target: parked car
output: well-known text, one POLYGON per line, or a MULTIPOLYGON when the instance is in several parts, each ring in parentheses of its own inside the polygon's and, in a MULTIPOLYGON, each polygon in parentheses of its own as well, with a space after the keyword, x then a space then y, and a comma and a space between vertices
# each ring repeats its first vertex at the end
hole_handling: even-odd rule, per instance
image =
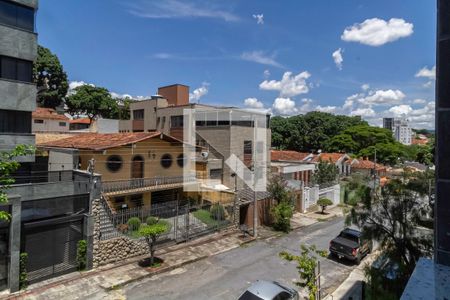
POLYGON ((357 264, 359 264, 362 258, 366 255, 371 252, 373 246, 372 241, 362 238, 362 233, 359 231, 354 229, 346 228, 334 239, 330 242, 329 251, 331 255, 335 255, 341 258, 345 258, 353 261, 357 264))
POLYGON ((270 281, 258 280, 251 285, 237 300, 299 300, 299 295, 297 291, 293 289, 284 286, 279 283, 274 281, 270 281))

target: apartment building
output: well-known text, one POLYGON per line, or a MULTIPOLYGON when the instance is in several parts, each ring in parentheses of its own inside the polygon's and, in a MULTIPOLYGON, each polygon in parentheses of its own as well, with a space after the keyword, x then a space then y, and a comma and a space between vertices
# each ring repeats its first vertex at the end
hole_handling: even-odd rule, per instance
POLYGON ((412 130, 407 119, 389 118, 383 118, 383 128, 391 130, 393 133, 394 139, 399 142, 405 145, 411 145, 413 136, 412 130))
POLYGON ((69 131, 69 123, 70 119, 63 114, 58 114, 55 109, 47 108, 42 108, 38 107, 35 111, 32 112, 32 132, 35 133, 53 132, 54 133, 65 133, 69 131))

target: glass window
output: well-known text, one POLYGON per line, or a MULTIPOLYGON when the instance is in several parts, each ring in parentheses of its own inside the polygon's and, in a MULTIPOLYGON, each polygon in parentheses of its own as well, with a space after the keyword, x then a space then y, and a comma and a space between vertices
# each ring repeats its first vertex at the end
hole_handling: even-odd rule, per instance
POLYGON ((0 22, 7 25, 14 26, 16 25, 17 5, 13 4, 13 3, 1 0, 0 1, 0 22))
POLYGON ((144 109, 139 109, 141 110, 133 110, 133 119, 136 120, 140 120, 144 119, 144 109))
POLYGON ((16 59, 9 57, 1 57, 1 64, 0 68, 1 72, 1 78, 16 80, 17 74, 16 63, 16 59))
POLYGON ((244 141, 244 154, 248 154, 251 155, 252 153, 252 142, 251 140, 248 140, 244 141))
POLYGON ((6 110, 0 110, 0 133, 31 133, 31 124, 32 120, 31 116, 31 112, 18 111, 6 110))
POLYGON ((34 122, 36 124, 43 124, 44 122, 44 120, 40 119, 35 119, 34 122))
POLYGON ((187 161, 184 155, 185 154, 179 154, 177 158, 177 162, 178 166, 182 168, 183 167, 186 165, 187 161))
POLYGON ((59 122, 59 126, 65 127, 67 125, 66 122, 59 122))
POLYGON ((166 168, 170 168, 172 164, 172 155, 168 154, 164 154, 161 158, 161 162, 160 162, 162 167, 168 169, 166 168))
POLYGON ((183 127, 183 115, 179 115, 181 116, 171 116, 171 128, 176 128, 183 127))
POLYGON ((112 172, 116 172, 120 170, 122 166, 123 162, 121 157, 117 155, 112 155, 108 157, 106 164, 108 170, 112 172))
POLYGON ((31 8, 21 6, 17 6, 17 22, 16 26, 23 29, 30 31, 34 31, 34 10, 31 8))
POLYGON ((27 82, 32 82, 32 62, 23 60, 17 60, 17 80, 27 82))
POLYGON ((245 293, 241 295, 241 297, 237 300, 263 300, 263 299, 257 296, 249 291, 246 291, 245 293))

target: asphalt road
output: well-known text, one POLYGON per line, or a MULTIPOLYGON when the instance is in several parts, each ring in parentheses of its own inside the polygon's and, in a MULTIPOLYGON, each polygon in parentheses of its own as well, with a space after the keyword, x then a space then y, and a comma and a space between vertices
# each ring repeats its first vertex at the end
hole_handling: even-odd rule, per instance
MULTIPOLYGON (((285 235, 264 240, 260 240, 218 255, 176 269, 171 272, 144 279, 126 286, 120 292, 129 299, 237 299, 242 292, 253 282, 258 279, 273 280, 294 287, 294 282, 298 277, 295 263, 285 261, 278 257, 278 253, 284 250, 299 254, 299 244, 315 245, 320 249, 328 249, 329 241, 337 235, 344 227, 343 218, 338 218, 325 222, 320 222, 285 235)), ((333 260, 329 258, 321 258, 321 278, 323 295, 330 293, 344 281, 355 266, 350 262, 333 260)), ((305 295, 305 290, 299 292, 305 295)))

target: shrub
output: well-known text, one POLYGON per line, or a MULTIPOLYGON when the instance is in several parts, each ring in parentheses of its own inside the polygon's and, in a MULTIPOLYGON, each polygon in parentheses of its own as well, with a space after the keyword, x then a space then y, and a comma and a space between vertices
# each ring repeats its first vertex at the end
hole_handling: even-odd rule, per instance
POLYGON ((152 225, 148 225, 144 224, 140 227, 138 232, 139 236, 144 237, 149 246, 151 258, 150 256, 150 266, 154 266, 155 251, 155 247, 154 247, 159 236, 165 233, 168 229, 166 224, 159 222, 157 223, 152 225))
POLYGON ((134 231, 138 230, 140 227, 141 223, 140 219, 136 217, 133 217, 129 219, 127 223, 129 228, 129 230, 134 231))
POLYGON ((214 220, 221 221, 225 219, 225 210, 223 206, 217 203, 215 204, 213 204, 210 209, 211 216, 214 220))
POLYGON ((292 218, 293 214, 293 206, 286 201, 283 201, 273 207, 271 212, 274 219, 274 223, 273 226, 275 230, 285 232, 289 232, 291 229, 290 219, 292 218))
POLYGON ((28 284, 27 279, 27 272, 26 267, 28 259, 28 254, 26 253, 20 253, 19 270, 20 274, 19 275, 19 288, 22 289, 26 288, 28 284))
POLYGON ((164 233, 170 232, 170 231, 172 227, 172 223, 170 221, 162 219, 161 219, 156 223, 166 226, 167 229, 166 230, 164 233))
POLYGON ((146 222, 147 225, 152 225, 157 223, 158 222, 158 218, 152 216, 148 216, 150 217, 147 217, 146 222))
POLYGON ((332 205, 333 203, 330 199, 326 198, 322 198, 317 201, 317 205, 321 206, 322 210, 322 214, 323 214, 327 206, 332 205))
POLYGON ((76 257, 77 265, 78 270, 85 270, 87 265, 87 244, 86 240, 79 240, 77 244, 77 253, 76 257))

